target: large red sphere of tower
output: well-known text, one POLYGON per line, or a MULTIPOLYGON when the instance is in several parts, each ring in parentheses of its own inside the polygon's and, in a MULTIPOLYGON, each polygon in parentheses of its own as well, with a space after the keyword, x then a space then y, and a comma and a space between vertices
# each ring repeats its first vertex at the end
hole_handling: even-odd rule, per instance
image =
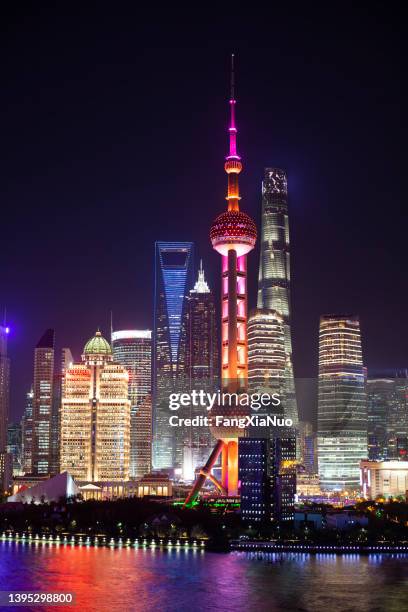
POLYGON ((238 257, 246 254, 254 248, 257 236, 257 229, 253 220, 245 213, 241 211, 230 211, 228 210, 217 216, 211 227, 210 233, 210 237, 213 248, 222 255, 227 255, 229 250, 235 249, 238 257))

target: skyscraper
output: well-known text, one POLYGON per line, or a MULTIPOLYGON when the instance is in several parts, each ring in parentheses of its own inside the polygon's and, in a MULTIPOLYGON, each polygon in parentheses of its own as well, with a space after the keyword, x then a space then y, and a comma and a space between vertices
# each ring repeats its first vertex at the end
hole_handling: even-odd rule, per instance
POLYGON ((61 404, 64 388, 65 374, 68 368, 72 365, 74 360, 70 348, 63 348, 61 352, 61 357, 59 366, 54 373, 53 386, 52 412, 51 417, 51 454, 50 475, 57 475, 60 471, 60 426, 61 404))
POLYGON ((9 413, 10 383, 10 360, 7 354, 7 340, 9 332, 9 328, 4 324, 0 326, 0 486, 1 490, 7 490, 11 484, 12 468, 12 458, 7 451, 7 432, 9 413))
POLYGON ((9 328, 5 325, 0 325, 0 453, 6 453, 7 434, 7 430, 9 414, 10 375, 10 360, 7 354, 7 340, 9 332, 9 328))
POLYGON ((394 410, 389 414, 387 427, 389 432, 389 438, 388 442, 390 458, 396 458, 400 460, 406 460, 408 456, 408 382, 407 371, 404 370, 396 373, 395 382, 396 402, 394 405, 394 410))
POLYGON ((263 391, 282 394, 284 387, 286 357, 283 318, 275 311, 267 309, 255 309, 250 315, 248 322, 248 387, 251 392, 263 391))
POLYGON ((299 443, 300 447, 299 452, 299 458, 300 462, 304 467, 307 474, 317 474, 317 441, 316 434, 313 430, 312 423, 305 421, 300 421, 298 425, 299 437, 299 443))
POLYGON ((128 382, 129 376, 125 368, 121 365, 114 363, 110 345, 98 330, 95 335, 86 343, 82 357, 82 363, 73 365, 67 369, 64 380, 61 413, 61 450, 60 455, 61 471, 68 471, 76 480, 98 482, 127 481, 129 477, 130 417, 130 402, 128 398, 128 382))
POLYGON ((394 446, 393 442, 397 437, 395 429, 392 425, 397 424, 392 417, 397 410, 397 401, 395 383, 395 379, 383 377, 385 378, 369 378, 366 383, 367 399, 368 433, 368 458, 372 461, 383 461, 389 458, 389 443, 390 449, 394 446))
POLYGON ((155 249, 155 281, 154 314, 153 381, 153 466, 158 469, 175 468, 181 469, 183 460, 183 439, 178 437, 180 433, 169 425, 169 394, 176 392, 181 392, 186 389, 188 382, 186 362, 187 334, 187 298, 193 283, 194 255, 194 245, 190 242, 157 242, 155 249))
POLYGON ((260 257, 258 284, 258 296, 257 305, 259 309, 270 309, 276 311, 283 319, 286 358, 285 373, 285 399, 284 404, 285 416, 292 419, 294 426, 298 421, 298 414, 293 372, 291 330, 290 268, 290 249, 287 180, 285 171, 275 168, 266 168, 262 185, 262 215, 260 257))
POLYGON ((7 452, 11 455, 12 459, 12 463, 13 475, 21 475, 22 467, 22 429, 20 423, 10 423, 8 427, 7 438, 7 452))
POLYGON ((359 319, 355 316, 341 316, 327 315, 320 318, 319 347, 318 425, 318 462, 321 487, 328 490, 356 490, 359 486, 359 466, 360 460, 367 458, 367 413, 364 370, 363 365, 359 319))
MULTIPOLYGON (((203 390, 210 393, 218 390, 219 380, 219 356, 214 295, 205 279, 205 275, 201 262, 197 280, 193 288, 189 291, 187 317, 187 361, 189 390, 203 390)), ((188 427, 185 431, 184 457, 183 464, 183 474, 186 479, 194 478, 194 470, 204 464, 211 449, 212 437, 209 428, 194 428, 188 427)), ((194 407, 190 406, 190 418, 202 413, 202 409, 198 408, 194 413, 194 407)))
POLYGON ((115 362, 125 367, 129 374, 129 399, 131 403, 130 442, 130 478, 139 478, 151 472, 152 422, 152 401, 151 378, 152 346, 152 330, 120 330, 112 333, 112 342, 113 358, 115 362))
POLYGON ((54 330, 48 329, 43 335, 36 346, 34 354, 33 417, 32 465, 32 473, 35 475, 46 475, 50 473, 51 469, 51 427, 54 363, 54 330))
POLYGON ((32 386, 30 390, 26 395, 26 401, 25 408, 21 424, 22 424, 22 470, 24 474, 32 474, 32 461, 33 439, 33 390, 32 386))
MULTIPOLYGON (((240 210, 239 175, 242 170, 241 158, 237 153, 235 113, 234 71, 232 62, 230 108, 229 151, 224 166, 228 178, 227 203, 227 210, 218 216, 211 225, 210 236, 212 247, 222 256, 221 353, 221 385, 224 391, 238 394, 246 389, 248 373, 247 338, 247 255, 255 246, 257 234, 256 225, 248 215, 240 210)), ((222 480, 216 484, 218 488, 229 495, 238 495, 238 438, 243 432, 237 428, 212 428, 213 435, 218 438, 216 445, 187 499, 186 504, 192 503, 196 498, 207 477, 215 478, 210 473, 218 457, 222 452, 222 480)), ((240 406, 232 406, 229 415, 242 414, 240 406)), ((225 405, 221 411, 226 414, 225 405)))
POLYGON ((269 524, 274 521, 289 521, 294 519, 294 507, 296 488, 296 440, 294 436, 274 438, 239 438, 239 476, 241 483, 241 516, 244 521, 269 524))

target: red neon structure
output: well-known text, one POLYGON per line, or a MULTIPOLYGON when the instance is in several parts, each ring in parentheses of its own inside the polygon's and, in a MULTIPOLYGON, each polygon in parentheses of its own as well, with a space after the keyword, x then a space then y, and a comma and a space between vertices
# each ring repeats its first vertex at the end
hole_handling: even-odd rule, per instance
MULTIPOLYGON (((221 353, 221 369, 222 391, 230 393, 239 393, 245 391, 247 380, 247 270, 246 255, 254 248, 257 236, 257 230, 254 221, 246 214, 240 211, 239 204, 240 199, 238 177, 242 169, 241 159, 237 152, 235 115, 234 68, 232 56, 229 141, 229 151, 224 167, 228 177, 227 210, 216 218, 210 230, 210 237, 213 248, 222 255, 222 288, 221 292, 222 308, 221 320, 222 330, 221 353)), ((218 440, 206 464, 202 469, 184 505, 191 505, 195 500, 206 479, 210 479, 223 494, 238 495, 238 437, 243 433, 239 428, 213 427, 212 433, 218 440), (222 460, 222 476, 220 482, 210 473, 221 453, 222 460)), ((241 410, 237 406, 229 408, 221 407, 219 414, 226 416, 243 416, 241 410)))

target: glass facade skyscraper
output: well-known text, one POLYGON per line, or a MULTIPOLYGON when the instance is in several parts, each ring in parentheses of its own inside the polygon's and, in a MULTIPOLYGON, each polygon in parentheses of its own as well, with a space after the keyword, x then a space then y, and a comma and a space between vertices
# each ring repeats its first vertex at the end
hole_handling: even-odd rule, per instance
POLYGON ((26 395, 26 399, 25 410, 21 421, 22 429, 22 469, 23 473, 28 474, 32 473, 32 460, 33 426, 33 390, 32 386, 30 390, 26 395))
POLYGON ((359 319, 355 316, 328 316, 321 316, 319 338, 319 373, 318 396, 318 463, 321 487, 327 490, 355 490, 359 488, 359 461, 367 458, 367 409, 365 385, 365 374, 363 365, 359 319))
MULTIPOLYGON (((189 390, 203 390, 210 393, 217 391, 219 387, 219 357, 216 313, 214 295, 205 279, 204 271, 201 264, 198 274, 198 278, 193 288, 189 291, 187 314, 187 361, 189 390)), ((193 479, 195 469, 204 465, 211 449, 213 439, 209 428, 197 427, 198 428, 187 427, 185 431, 183 474, 186 479, 193 479)), ((190 418, 203 414, 202 408, 190 406, 189 413, 190 418)))
POLYGON ((278 438, 239 438, 239 476, 241 483, 241 517, 245 522, 268 523, 275 521, 289 521, 294 519, 294 507, 296 488, 296 440, 294 436, 282 436, 278 438))
POLYGON ((387 420, 388 451, 390 459, 407 459, 408 455, 408 384, 407 371, 396 372, 395 383, 395 392, 396 400, 392 405, 392 409, 387 420))
POLYGON ((64 388, 65 374, 67 370, 72 364, 74 360, 71 350, 68 348, 63 348, 61 352, 61 358, 59 366, 54 372, 51 423, 51 447, 50 474, 55 475, 60 473, 60 426, 61 404, 64 388))
POLYGON ((54 329, 48 329, 43 335, 36 346, 34 356, 33 413, 32 463, 32 473, 39 476, 50 474, 52 461, 51 452, 52 399, 53 395, 54 357, 54 329))
POLYGON ((276 311, 283 318, 283 323, 285 346, 285 400, 284 404, 285 416, 292 419, 295 427, 298 421, 298 414, 292 362, 291 317, 290 282, 290 248, 287 183, 286 173, 282 170, 275 168, 266 168, 262 185, 262 214, 260 256, 257 305, 259 309, 267 309, 276 311))
MULTIPOLYGON (((7 340, 9 332, 9 328, 4 325, 0 325, 0 453, 6 453, 7 435, 9 412, 10 379, 10 360, 7 354, 7 340)), ((0 473, 0 485, 3 481, 3 474, 0 473)))
POLYGON ((7 452, 11 455, 12 461, 13 475, 21 475, 22 469, 22 428, 20 423, 10 423, 8 427, 7 438, 7 452))
POLYGON ((187 316, 189 291, 193 285, 194 255, 194 245, 190 242, 157 242, 155 246, 155 286, 154 309, 153 384, 153 467, 159 469, 173 468, 182 469, 183 461, 183 441, 181 432, 175 432, 169 423, 170 412, 169 407, 169 394, 176 392, 181 392, 188 387, 187 356, 187 316))
POLYGON ((396 403, 395 380, 391 378, 369 378, 366 383, 367 397, 368 437, 368 458, 372 461, 382 461, 388 459, 389 455, 388 441, 394 439, 394 431, 390 431, 393 427, 388 430, 387 425, 391 425, 390 418, 395 411, 396 403))
POLYGON ((152 330, 120 330, 112 333, 112 343, 113 357, 115 362, 125 367, 129 374, 129 399, 131 403, 130 448, 130 479, 139 478, 149 473, 151 469, 152 423, 151 365, 152 361, 152 330))
POLYGON ((258 392, 263 391, 282 394, 284 386, 285 368, 286 360, 285 343, 283 323, 283 318, 275 311, 267 309, 256 309, 250 313, 248 321, 248 387, 251 392, 258 392))
POLYGON ((307 474, 315 474, 317 471, 317 443, 316 434, 313 430, 312 423, 305 421, 300 421, 298 425, 299 437, 299 460, 304 469, 307 474))

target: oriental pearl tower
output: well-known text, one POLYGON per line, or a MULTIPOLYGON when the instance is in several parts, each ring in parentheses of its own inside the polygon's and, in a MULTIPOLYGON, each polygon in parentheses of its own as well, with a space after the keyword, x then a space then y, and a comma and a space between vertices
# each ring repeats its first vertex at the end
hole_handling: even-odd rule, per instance
MULTIPOLYGON (((243 168, 241 158, 237 152, 237 130, 235 122, 234 55, 231 55, 231 82, 229 140, 229 151, 224 166, 228 178, 227 203, 227 210, 216 217, 211 227, 210 238, 213 247, 222 257, 221 290, 221 371, 222 391, 231 394, 239 394, 245 391, 247 384, 247 371, 248 367, 247 348, 247 255, 256 245, 257 231, 254 221, 245 213, 240 211, 239 176, 243 168)), ((233 496, 238 495, 238 437, 243 434, 243 430, 233 427, 215 426, 216 414, 229 417, 246 415, 248 413, 238 406, 223 406, 211 411, 212 433, 217 438, 217 442, 205 466, 200 470, 199 475, 184 505, 190 505, 195 501, 202 486, 207 478, 213 482, 222 494, 233 496), (214 477, 211 472, 220 454, 222 458, 222 471, 221 482, 214 477)))

